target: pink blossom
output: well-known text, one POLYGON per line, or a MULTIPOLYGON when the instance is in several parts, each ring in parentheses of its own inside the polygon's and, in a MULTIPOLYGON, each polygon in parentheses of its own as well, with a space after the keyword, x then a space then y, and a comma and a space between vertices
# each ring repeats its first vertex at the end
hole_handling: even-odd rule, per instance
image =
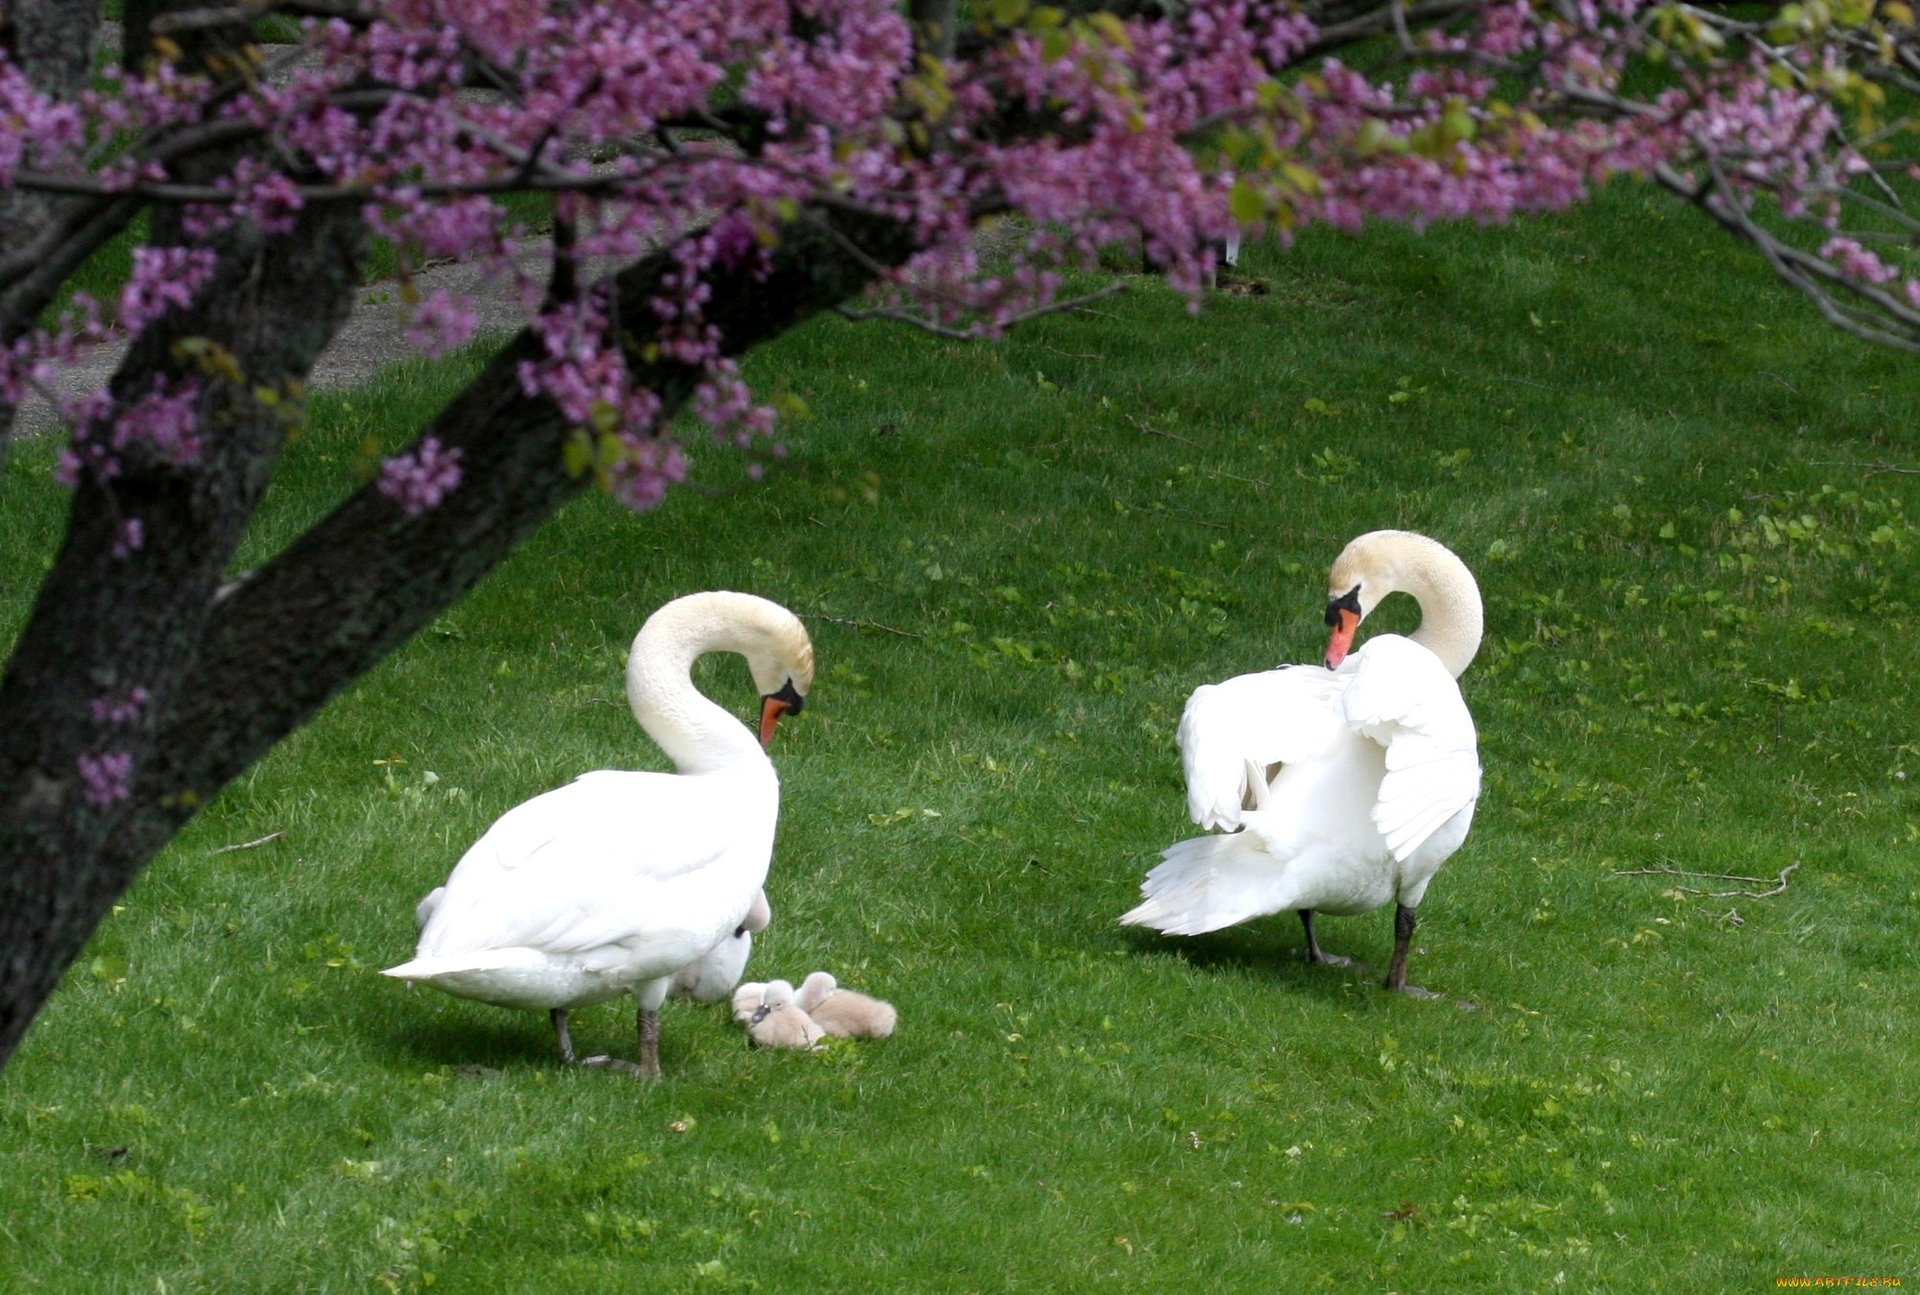
POLYGON ((479 326, 479 317, 471 297, 437 288, 418 304, 408 331, 408 339, 430 357, 437 358, 470 340, 479 326))
POLYGON ((626 451, 611 469, 611 491, 618 500, 636 511, 645 511, 659 505, 670 485, 684 480, 688 464, 679 446, 673 442, 622 436, 626 451))
POLYGON ((1873 285, 1884 284, 1898 277, 1898 272, 1852 238, 1831 238, 1820 250, 1820 256, 1832 262, 1848 277, 1873 285))
POLYGON ((215 269, 216 259, 211 249, 174 246, 166 247, 136 247, 132 254, 132 271, 120 294, 118 316, 120 327, 135 335, 168 310, 189 306, 215 269))
POLYGON ((104 725, 122 725, 132 723, 141 716, 149 700, 149 693, 144 687, 136 685, 124 691, 107 694, 94 698, 90 705, 91 715, 95 722, 104 725))
POLYGON ((459 465, 464 452, 458 447, 443 448, 437 438, 431 436, 422 440, 414 450, 389 458, 382 466, 378 483, 380 492, 392 499, 410 516, 418 516, 438 506, 447 495, 458 486, 463 474, 459 465))
POLYGON ((122 751, 112 751, 96 754, 82 754, 77 759, 77 765, 81 776, 85 798, 89 804, 104 808, 126 799, 129 795, 133 763, 132 754, 122 751))

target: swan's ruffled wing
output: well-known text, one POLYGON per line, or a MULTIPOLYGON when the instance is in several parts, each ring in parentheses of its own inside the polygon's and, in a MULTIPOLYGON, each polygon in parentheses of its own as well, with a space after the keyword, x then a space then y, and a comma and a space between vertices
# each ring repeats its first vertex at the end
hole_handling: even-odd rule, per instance
POLYGON ((686 961, 711 949, 720 929, 736 925, 763 879, 778 796, 770 778, 765 789, 724 777, 600 771, 524 803, 504 814, 460 859, 421 938, 419 956, 442 956, 488 949, 529 948, 555 955, 587 955, 602 949, 615 962, 640 945, 692 943, 686 961), (738 868, 715 866, 742 855, 759 855, 760 869, 743 888, 738 868))
POLYGON ((1344 681, 1317 666, 1296 666, 1245 675, 1195 689, 1186 706, 1178 732, 1192 820, 1205 829, 1234 830, 1241 826, 1243 810, 1263 806, 1273 765, 1310 759, 1342 738, 1344 730, 1332 703, 1344 681))
POLYGON ((1481 781, 1475 727, 1454 679, 1432 651, 1399 635, 1381 635, 1369 640, 1340 673, 1351 677, 1336 709, 1350 728, 1385 748, 1386 773, 1371 817, 1397 862, 1403 862, 1440 827, 1476 802, 1481 781))

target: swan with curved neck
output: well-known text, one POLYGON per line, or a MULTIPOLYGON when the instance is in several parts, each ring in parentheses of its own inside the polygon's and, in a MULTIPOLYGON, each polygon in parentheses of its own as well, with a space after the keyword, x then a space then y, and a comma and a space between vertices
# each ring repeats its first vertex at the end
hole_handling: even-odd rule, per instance
POLYGON ((676 773, 597 770, 508 810, 463 856, 447 879, 417 910, 422 925, 416 957, 383 973, 496 1005, 549 1012, 563 1061, 574 1061, 567 1016, 572 1010, 631 992, 638 1002, 638 1062, 593 1056, 582 1063, 658 1075, 658 1010, 676 973, 695 965, 748 924, 768 869, 779 802, 778 779, 764 748, 782 714, 800 712, 815 672, 810 641, 798 618, 769 600, 742 593, 708 592, 675 599, 650 616, 633 642, 626 673, 628 700, 637 721, 675 763, 676 773), (694 660, 713 650, 744 655, 761 699, 758 736, 693 686, 689 672, 694 660))
POLYGON ((1483 608, 1477 584, 1465 564, 1440 542, 1409 531, 1382 530, 1361 535, 1348 544, 1331 568, 1326 621, 1331 631, 1324 666, 1290 666, 1199 687, 1188 700, 1179 731, 1191 817, 1203 828, 1223 831, 1172 845, 1142 883, 1143 902, 1120 920, 1174 934, 1199 934, 1290 908, 1301 916, 1309 962, 1345 963, 1319 948, 1314 913, 1356 914, 1395 902, 1395 945, 1386 988, 1424 995, 1404 979, 1417 908, 1433 875, 1466 838, 1481 779, 1474 726, 1455 681, 1471 663, 1483 635, 1483 608), (1394 592, 1406 592, 1421 605, 1421 624, 1413 636, 1376 635, 1356 651, 1352 641, 1365 616, 1394 592))
POLYGON ((1330 569, 1327 622, 1332 631, 1325 661, 1327 669, 1337 669, 1351 649, 1353 637, 1363 619, 1391 592, 1409 593, 1421 607, 1421 623, 1409 639, 1431 651, 1457 680, 1475 657, 1483 635, 1483 609, 1477 583, 1466 564, 1440 542, 1413 532, 1383 529, 1359 536, 1349 543, 1330 569))

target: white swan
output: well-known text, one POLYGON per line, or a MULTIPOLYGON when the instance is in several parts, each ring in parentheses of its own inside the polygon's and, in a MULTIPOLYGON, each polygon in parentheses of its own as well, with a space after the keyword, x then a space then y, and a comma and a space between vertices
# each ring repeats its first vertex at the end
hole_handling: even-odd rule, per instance
POLYGON ((815 674, 811 644, 801 621, 776 603, 744 593, 710 592, 678 598, 653 613, 633 641, 626 672, 627 699, 638 722, 675 763, 678 773, 597 770, 509 810, 463 855, 438 895, 429 895, 416 910, 423 923, 415 958, 383 973, 491 1004, 550 1012, 563 1060, 574 1060, 567 1024, 568 1011, 632 992, 638 1001, 639 1063, 596 1057, 584 1061, 657 1076, 658 1010, 674 974, 701 959, 745 924, 768 871, 779 801, 777 776, 763 749, 783 711, 798 713, 815 674), (688 674, 693 661, 711 650, 744 655, 762 701, 759 739, 728 712, 695 690, 688 674))
POLYGON ((1439 542, 1411 532, 1386 530, 1358 536, 1339 556, 1330 573, 1326 667, 1299 664, 1197 688, 1186 705, 1179 731, 1191 817, 1201 827, 1229 832, 1176 843, 1142 882, 1144 901, 1120 920, 1171 934, 1195 935, 1287 909, 1300 912, 1310 961, 1345 963, 1321 950, 1314 935, 1313 912, 1354 915, 1395 901, 1395 946, 1386 988, 1425 995, 1404 981, 1417 906, 1433 876, 1466 837, 1481 784, 1474 725, 1455 682, 1477 652, 1482 633, 1482 605, 1475 579, 1461 560, 1439 542), (1381 600, 1394 591, 1409 592, 1420 604, 1423 619, 1412 638, 1380 634, 1349 655, 1356 627, 1381 600))

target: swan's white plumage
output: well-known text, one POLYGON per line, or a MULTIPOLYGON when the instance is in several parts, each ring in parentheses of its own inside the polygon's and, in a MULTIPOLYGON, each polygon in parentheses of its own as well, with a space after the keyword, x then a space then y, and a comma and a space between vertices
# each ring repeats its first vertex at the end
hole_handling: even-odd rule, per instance
POLYGON ((754 935, 766 929, 771 922, 771 911, 763 890, 756 898, 746 917, 736 929, 699 959, 675 972, 669 983, 667 996, 702 1003, 718 1002, 728 997, 740 981, 751 953, 754 935))
POLYGON ((1312 759, 1341 735, 1339 719, 1325 703, 1332 695, 1329 681, 1295 667, 1238 676, 1214 685, 1200 685, 1189 698, 1177 734, 1187 781, 1190 817, 1198 825, 1209 830, 1235 831, 1241 824, 1241 814, 1265 800, 1273 766, 1312 759))
MULTIPOLYGON (((1192 936, 1286 909, 1353 915, 1393 902, 1415 908, 1437 869, 1467 836, 1480 785, 1476 732, 1447 660, 1417 638, 1380 634, 1346 657, 1336 671, 1306 664, 1245 675, 1194 690, 1178 729, 1192 819, 1200 826, 1224 832, 1175 843, 1142 883, 1143 900, 1121 922, 1192 936)), ((1407 588, 1443 609, 1422 622, 1462 670, 1479 639, 1478 590, 1457 559, 1426 538, 1387 531, 1354 543, 1379 539, 1386 571, 1372 574, 1371 602, 1396 587, 1407 588), (1409 549, 1423 567, 1417 580, 1408 579, 1409 549)), ((1350 588, 1341 572, 1348 558, 1336 565, 1336 598, 1350 588)))
POLYGON ((740 926, 766 877, 777 812, 778 788, 772 765, 763 758, 696 775, 599 770, 515 807, 500 818, 459 860, 421 936, 415 959, 386 972, 396 978, 428 981, 455 994, 515 1008, 574 1008, 602 1001, 697 961, 740 926))
POLYGON ((751 731, 692 687, 687 668, 706 651, 727 650, 744 654, 764 697, 786 689, 785 707, 797 707, 813 677, 812 651, 800 622, 779 605, 745 594, 712 593, 678 599, 654 613, 635 640, 628 667, 628 695, 637 719, 674 760, 679 773, 597 770, 512 808, 466 851, 443 886, 422 900, 415 913, 422 926, 415 958, 384 973, 501 1006, 552 1011, 565 1055, 564 1012, 632 992, 642 1008, 642 1069, 652 1072, 646 1024, 674 977, 738 936, 759 901, 772 850, 780 796, 776 771, 751 731))

